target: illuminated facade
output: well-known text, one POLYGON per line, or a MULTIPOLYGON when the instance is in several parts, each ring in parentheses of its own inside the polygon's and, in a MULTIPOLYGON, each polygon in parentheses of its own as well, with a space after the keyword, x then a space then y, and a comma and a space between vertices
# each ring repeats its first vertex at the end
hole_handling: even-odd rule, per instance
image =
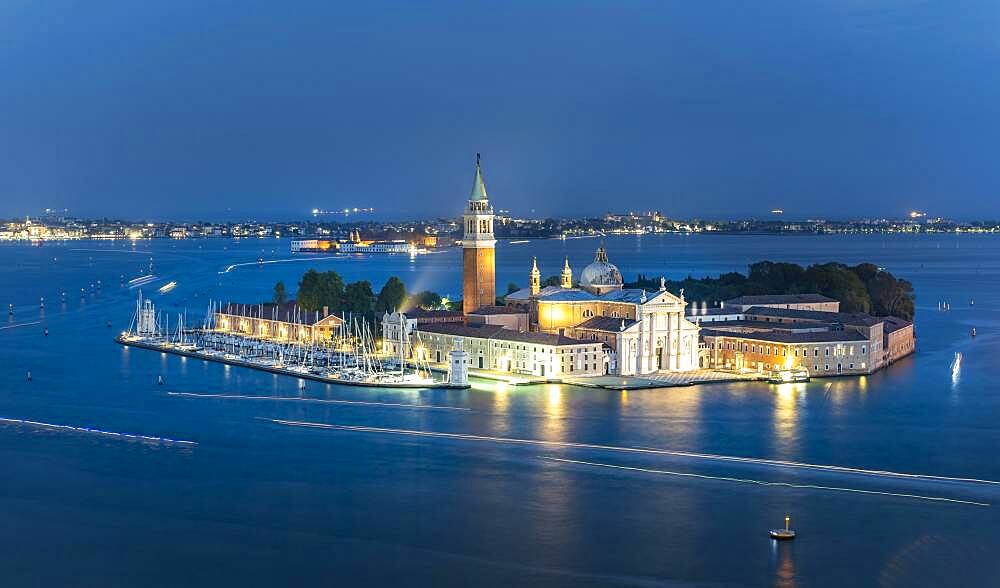
POLYGON ((667 291, 662 282, 659 291, 648 292, 640 289, 624 289, 620 270, 609 261, 605 248, 599 247, 594 262, 583 269, 577 288, 572 285, 572 272, 568 260, 564 263, 560 286, 540 287, 540 273, 535 260, 529 275, 529 287, 510 294, 505 299, 506 305, 527 312, 532 329, 540 332, 564 335, 580 340, 601 342, 607 351, 608 374, 631 375, 651 374, 662 371, 687 371, 699 368, 699 327, 685 318, 686 300, 667 291))
POLYGON ((344 322, 340 317, 330 314, 326 308, 321 311, 307 311, 299 307, 293 302, 282 304, 265 304, 247 305, 230 303, 223 306, 214 314, 214 330, 223 333, 230 333, 276 341, 319 343, 329 341, 344 322))
POLYGON ((866 374, 876 371, 912 353, 916 344, 912 322, 894 317, 875 317, 862 313, 847 313, 774 307, 752 307, 742 312, 739 319, 703 323, 702 335, 706 350, 703 357, 705 367, 765 372, 783 369, 806 368, 812 376, 866 374))
POLYGON ((479 158, 477 153, 474 181, 464 218, 463 255, 463 312, 467 315, 484 306, 492 306, 496 304, 495 274, 495 240, 493 231, 494 213, 489 203, 484 181, 482 175, 479 158))

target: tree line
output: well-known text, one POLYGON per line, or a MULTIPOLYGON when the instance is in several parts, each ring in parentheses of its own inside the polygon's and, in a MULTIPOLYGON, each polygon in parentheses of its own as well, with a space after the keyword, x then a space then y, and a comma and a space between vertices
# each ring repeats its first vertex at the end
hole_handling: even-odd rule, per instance
MULTIPOLYGON (((339 315, 349 313, 374 321, 375 317, 385 312, 406 311, 416 308, 435 309, 442 307, 442 297, 435 292, 427 291, 408 293, 404 283, 396 275, 389 278, 376 295, 370 281, 362 280, 348 283, 335 271, 319 272, 313 268, 304 273, 297 285, 294 301, 297 305, 306 311, 318 311, 326 307, 330 313, 339 315)), ((272 299, 272 303, 281 304, 290 301, 285 284, 280 281, 275 284, 272 299)))
MULTIPOLYGON (((912 284, 871 263, 863 263, 853 266, 832 262, 803 267, 795 263, 760 261, 749 266, 747 275, 736 272, 722 274, 716 278, 709 277, 697 278, 689 276, 682 280, 667 280, 667 290, 678 292, 682 287, 688 300, 716 302, 744 295, 817 293, 839 301, 843 312, 864 312, 879 316, 891 315, 911 321, 915 313, 915 296, 912 284)), ((659 278, 649 278, 639 273, 636 281, 625 285, 632 288, 659 289, 659 278)))

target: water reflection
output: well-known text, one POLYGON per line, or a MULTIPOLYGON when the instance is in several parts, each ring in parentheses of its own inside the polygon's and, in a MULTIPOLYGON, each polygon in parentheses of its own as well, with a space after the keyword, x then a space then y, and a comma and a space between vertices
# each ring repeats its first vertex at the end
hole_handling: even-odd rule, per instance
POLYGON ((800 397, 804 401, 806 394, 807 383, 786 383, 774 385, 774 403, 773 426, 775 449, 784 458, 797 456, 798 445, 799 401, 800 397))
POLYGON ((784 588, 793 588, 797 585, 795 576, 794 545, 790 542, 784 542, 771 539, 771 562, 774 575, 774 586, 784 588))
POLYGON ((564 397, 562 385, 556 384, 546 384, 545 415, 545 422, 543 428, 543 438, 550 440, 557 440, 561 441, 566 440, 566 425, 564 417, 565 413, 564 397))

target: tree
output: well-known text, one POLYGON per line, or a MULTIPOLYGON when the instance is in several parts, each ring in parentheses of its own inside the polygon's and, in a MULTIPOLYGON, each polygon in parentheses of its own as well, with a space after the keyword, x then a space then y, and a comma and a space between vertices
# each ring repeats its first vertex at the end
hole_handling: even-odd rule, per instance
POLYGON ((507 294, 510 294, 519 290, 520 289, 518 285, 517 284, 513 282, 509 282, 507 286, 507 294))
POLYGON ((561 277, 554 275, 555 276, 550 276, 544 279, 540 284, 542 288, 550 286, 561 286, 561 277))
POLYGON ((404 308, 407 310, 414 308, 429 309, 436 309, 440 307, 442 303, 442 297, 438 294, 431 291, 425 290, 412 295, 404 308))
POLYGON ((344 295, 344 284, 342 278, 334 271, 329 271, 322 273, 310 268, 303 276, 299 283, 296 297, 298 306, 306 310, 312 311, 319 310, 325 306, 334 311, 342 310, 344 295))
POLYGON ((321 308, 322 290, 322 279, 320 273, 313 269, 311 269, 304 273, 299 283, 296 295, 297 304, 304 309, 309 310, 317 310, 321 308))
POLYGON ((405 285, 398 277, 392 276, 386 282, 378 294, 375 304, 375 309, 376 313, 393 312, 402 308, 407 296, 405 285))
POLYGON ((279 305, 287 302, 287 295, 284 283, 282 281, 278 281, 274 287, 274 291, 273 295, 272 302, 279 305))
MULTIPOLYGON (((684 287, 687 300, 715 302, 744 295, 817 293, 840 301, 843 312, 870 312, 878 316, 892 315, 911 321, 915 312, 913 286, 908 281, 900 279, 870 263, 863 263, 852 267, 836 262, 810 265, 807 269, 792 263, 762 261, 750 265, 746 276, 736 272, 723 274, 716 278, 707 277, 697 278, 689 276, 683 280, 667 280, 666 289, 676 294, 684 287)), ((639 274, 634 282, 625 285, 629 288, 658 289, 658 279, 639 274)))
POLYGON ((375 302, 375 297, 369 281, 359 281, 348 284, 344 291, 343 305, 340 310, 353 313, 360 314, 370 313, 375 302))

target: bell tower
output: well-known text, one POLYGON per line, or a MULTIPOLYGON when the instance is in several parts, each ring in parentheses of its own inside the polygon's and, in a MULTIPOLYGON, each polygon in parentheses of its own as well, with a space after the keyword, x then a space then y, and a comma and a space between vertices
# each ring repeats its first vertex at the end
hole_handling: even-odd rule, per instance
POLYGON ((492 306, 496 304, 495 280, 495 240, 493 232, 494 213, 489 203, 480 165, 480 156, 477 152, 474 181, 467 208, 464 215, 463 260, 463 311, 466 315, 484 306, 492 306))
POLYGON ((572 288, 572 272, 568 260, 567 256, 565 260, 564 267, 561 273, 561 288, 568 289, 572 288))
POLYGON ((529 276, 529 282, 530 292, 532 296, 538 295, 540 291, 540 281, 541 283, 540 271, 537 265, 537 256, 533 260, 533 264, 529 276))

